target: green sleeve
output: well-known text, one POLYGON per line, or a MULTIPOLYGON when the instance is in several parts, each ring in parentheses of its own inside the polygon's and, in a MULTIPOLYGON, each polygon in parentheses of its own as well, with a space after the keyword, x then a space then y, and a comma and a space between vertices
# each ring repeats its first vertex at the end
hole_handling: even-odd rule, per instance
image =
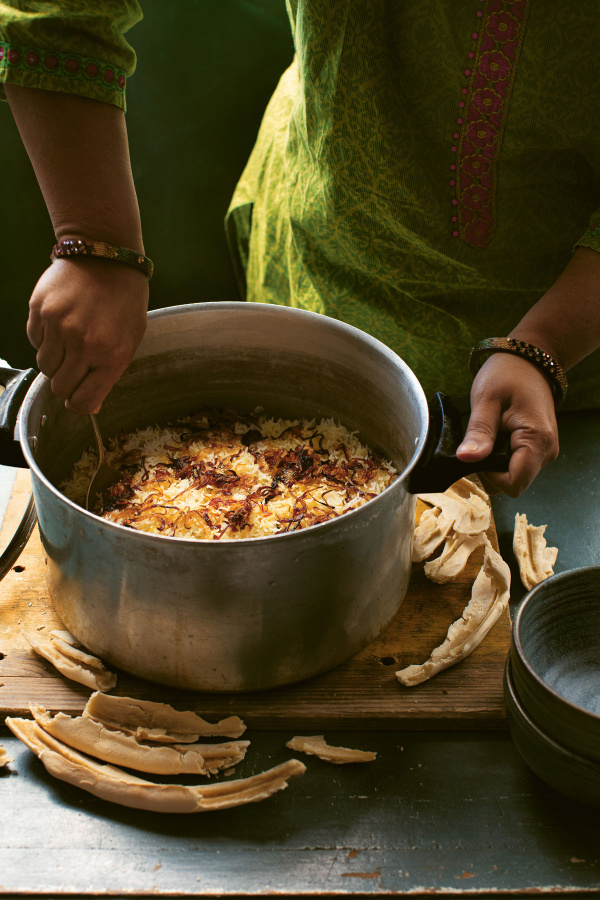
POLYGON ((123 35, 143 17, 138 0, 62 0, 56 3, 49 0, 0 0, 0 99, 5 99, 3 84, 11 83, 43 89, 77 94, 125 108, 126 81, 135 69, 136 54, 123 35))
POLYGON ((588 247, 600 253, 600 209, 591 218, 588 228, 574 246, 574 250, 580 247, 588 247))

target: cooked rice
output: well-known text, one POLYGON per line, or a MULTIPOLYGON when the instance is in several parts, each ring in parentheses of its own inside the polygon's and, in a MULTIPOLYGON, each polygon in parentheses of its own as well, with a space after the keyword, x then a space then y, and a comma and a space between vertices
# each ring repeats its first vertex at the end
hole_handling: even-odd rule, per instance
MULTIPOLYGON (((204 411, 163 427, 156 425, 115 436, 107 445, 107 462, 123 471, 123 479, 101 495, 95 511, 103 518, 137 530, 182 538, 223 540, 274 535, 301 529, 335 518, 366 503, 388 486, 397 476, 392 465, 360 443, 354 434, 333 420, 286 420, 269 418, 260 414, 242 415, 228 410, 218 412, 204 411)), ((84 505, 87 490, 98 457, 91 448, 85 451, 60 489, 75 502, 84 505)))

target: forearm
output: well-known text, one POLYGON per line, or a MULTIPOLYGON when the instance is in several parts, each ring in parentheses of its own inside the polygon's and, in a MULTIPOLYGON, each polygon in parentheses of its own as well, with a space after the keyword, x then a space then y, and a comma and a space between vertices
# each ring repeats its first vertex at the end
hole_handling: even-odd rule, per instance
MULTIPOLYGON (((6 95, 41 188, 58 241, 74 237, 102 241, 144 253, 139 213, 130 164, 124 116, 120 108, 80 96, 5 84, 6 95)), ((38 368, 50 379, 53 392, 66 401, 69 408, 81 414, 97 409, 130 361, 145 331, 149 284, 143 272, 123 262, 97 258, 57 259, 41 276, 30 299, 27 332, 31 343, 36 347, 38 368)))
MULTIPOLYGON (((553 397, 548 381, 537 366, 519 356, 500 352, 491 354, 477 374, 471 392, 471 416, 465 439, 457 453, 461 459, 472 461, 483 459, 491 450, 499 428, 504 428, 511 432, 512 454, 509 471, 489 476, 488 486, 517 497, 534 479, 542 466, 554 459, 558 453, 558 436, 553 397)), ((600 254, 589 248, 581 247, 576 250, 571 260, 559 278, 512 330, 508 336, 536 345, 556 359, 563 369, 568 370, 600 346, 600 254)))
POLYGON ((131 170, 124 113, 115 106, 75 95, 5 84, 6 95, 44 197, 57 240, 73 237, 84 237, 144 251, 138 205, 131 170))
POLYGON ((508 336, 530 342, 551 354, 566 371, 600 346, 600 254, 590 248, 582 247, 577 249, 560 277, 514 328, 508 336))

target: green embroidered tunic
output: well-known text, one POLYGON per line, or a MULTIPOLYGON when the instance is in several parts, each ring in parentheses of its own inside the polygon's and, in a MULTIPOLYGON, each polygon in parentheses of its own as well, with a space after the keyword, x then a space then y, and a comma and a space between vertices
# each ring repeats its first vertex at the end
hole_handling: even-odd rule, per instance
MULTIPOLYGON (((596 0, 422 0, 287 0, 296 49, 295 63, 285 72, 267 110, 253 154, 237 188, 228 215, 228 232, 247 299, 312 309, 354 324, 391 346, 415 371, 426 391, 468 392, 470 384, 467 362, 470 346, 486 337, 506 335, 560 274, 577 244, 600 250, 600 99, 597 68, 600 16, 596 0)), ((570 408, 600 405, 600 360, 597 352, 570 372, 570 408)))
POLYGON ((126 79, 134 72, 136 60, 135 53, 123 36, 143 16, 137 0, 65 0, 56 3, 49 0, 0 0, 0 99, 5 99, 3 85, 7 83, 77 94, 125 108, 126 79))
MULTIPOLYGON (((253 154, 236 190, 227 218, 227 230, 239 278, 248 300, 305 307, 352 323, 388 344, 409 363, 427 391, 467 392, 470 385, 467 362, 470 347, 481 338, 506 335, 563 270, 575 244, 600 250, 600 95, 597 70, 600 16, 595 0, 286 0, 296 48, 296 61, 284 74, 266 112, 253 154)), ((4 81, 78 94, 125 107, 125 85, 135 66, 135 53, 123 36, 142 16, 137 0, 13 0, 0 3, 0 98, 4 81)), ((598 351, 571 371, 567 407, 600 406, 600 359, 598 351)))

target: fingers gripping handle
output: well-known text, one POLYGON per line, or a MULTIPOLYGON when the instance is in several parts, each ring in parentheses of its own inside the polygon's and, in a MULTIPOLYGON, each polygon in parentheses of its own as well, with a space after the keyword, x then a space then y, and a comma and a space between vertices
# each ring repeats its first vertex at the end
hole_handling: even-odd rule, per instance
POLYGON ((22 454, 19 442, 15 437, 16 424, 20 407, 31 384, 38 374, 34 369, 20 370, 0 366, 0 464, 19 467, 26 467, 26 463, 22 454))
POLYGON ((464 437, 470 413, 470 401, 468 396, 448 396, 440 392, 432 397, 429 403, 429 427, 426 443, 422 454, 417 464, 409 476, 408 487, 411 493, 443 491, 460 478, 473 473, 485 471, 508 471, 511 454, 509 432, 499 432, 492 453, 482 460, 471 462, 462 461, 457 458, 456 452, 464 437))

